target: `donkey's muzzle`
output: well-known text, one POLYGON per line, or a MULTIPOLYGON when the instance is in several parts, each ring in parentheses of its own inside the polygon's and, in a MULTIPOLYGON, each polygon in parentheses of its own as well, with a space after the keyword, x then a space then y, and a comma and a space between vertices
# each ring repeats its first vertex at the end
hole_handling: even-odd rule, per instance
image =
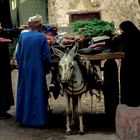
POLYGON ((69 81, 62 80, 61 83, 63 87, 68 87, 69 81))

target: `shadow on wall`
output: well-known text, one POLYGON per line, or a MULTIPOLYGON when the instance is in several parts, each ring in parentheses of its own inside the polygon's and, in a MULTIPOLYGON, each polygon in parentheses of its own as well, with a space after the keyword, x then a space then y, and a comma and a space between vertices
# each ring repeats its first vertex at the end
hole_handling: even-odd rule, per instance
POLYGON ((138 0, 139 5, 140 7, 140 0, 138 0))

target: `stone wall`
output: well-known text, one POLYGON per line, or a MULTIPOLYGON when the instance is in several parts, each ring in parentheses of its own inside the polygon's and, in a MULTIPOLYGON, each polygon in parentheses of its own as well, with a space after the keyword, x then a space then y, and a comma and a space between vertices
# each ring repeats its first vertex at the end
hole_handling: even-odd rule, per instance
POLYGON ((67 26, 69 23, 69 12, 84 11, 93 11, 98 9, 97 7, 93 7, 90 2, 90 0, 67 0, 69 1, 63 0, 48 0, 48 13, 49 23, 56 24, 59 26, 67 26))
POLYGON ((128 19, 133 21, 136 25, 140 26, 140 11, 139 0, 67 0, 69 1, 61 0, 48 0, 48 8, 49 22, 53 24, 55 24, 59 26, 67 26, 69 23, 69 12, 73 12, 86 11, 100 11, 101 15, 101 19, 105 20, 106 21, 115 21, 113 22, 117 25, 121 22, 128 19))
POLYGON ((101 5, 102 17, 103 20, 112 21, 114 21, 117 25, 121 22, 125 20, 132 20, 136 25, 140 27, 140 7, 138 1, 139 0, 103 0, 101 5))

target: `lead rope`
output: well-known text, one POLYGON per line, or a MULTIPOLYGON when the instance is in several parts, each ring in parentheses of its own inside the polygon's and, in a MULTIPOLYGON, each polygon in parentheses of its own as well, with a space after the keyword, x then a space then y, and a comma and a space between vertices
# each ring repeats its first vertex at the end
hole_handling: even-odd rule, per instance
POLYGON ((93 99, 93 95, 91 90, 90 89, 91 99, 91 114, 93 110, 92 111, 93 99))
MULTIPOLYGON (((72 105, 73 104, 72 108, 73 106, 72 118, 73 124, 74 122, 75 116, 74 107, 75 105, 73 95, 73 88, 74 80, 72 80, 72 103, 73 101, 72 105)), ((73 74, 72 73, 72 75, 73 75, 73 74)))

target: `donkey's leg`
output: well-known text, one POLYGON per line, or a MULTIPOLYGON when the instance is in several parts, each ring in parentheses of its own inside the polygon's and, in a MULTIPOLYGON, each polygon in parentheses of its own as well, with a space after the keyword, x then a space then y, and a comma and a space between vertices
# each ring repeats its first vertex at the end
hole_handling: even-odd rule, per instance
POLYGON ((71 134, 70 123, 70 111, 71 113, 70 108, 70 98, 67 94, 65 95, 66 99, 66 132, 67 134, 71 134))
POLYGON ((74 96, 72 98, 72 112, 71 125, 74 126, 76 119, 76 114, 78 106, 77 103, 78 105, 78 100, 77 102, 78 98, 74 96))
POLYGON ((79 123, 79 132, 81 135, 84 134, 84 130, 83 121, 83 112, 82 107, 82 103, 81 96, 82 98, 81 94, 79 97, 78 95, 78 109, 79 123))

